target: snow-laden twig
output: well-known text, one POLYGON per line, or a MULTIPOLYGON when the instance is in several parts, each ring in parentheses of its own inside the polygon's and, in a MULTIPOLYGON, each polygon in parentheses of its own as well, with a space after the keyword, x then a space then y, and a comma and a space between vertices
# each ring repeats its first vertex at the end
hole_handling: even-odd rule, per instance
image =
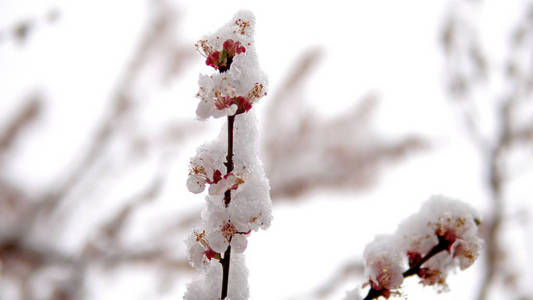
POLYGON ((438 286, 443 289, 447 289, 446 278, 449 272, 457 267, 463 270, 472 265, 479 255, 482 243, 478 233, 479 219, 476 212, 468 205, 459 201, 440 196, 435 196, 425 203, 420 212, 410 217, 400 225, 395 234, 379 236, 364 249, 365 272, 370 288, 365 297, 361 298, 358 288, 348 293, 346 300, 367 300, 376 299, 381 296, 388 298, 394 294, 400 294, 399 290, 405 278, 415 275, 419 277, 422 284, 427 285, 438 286))

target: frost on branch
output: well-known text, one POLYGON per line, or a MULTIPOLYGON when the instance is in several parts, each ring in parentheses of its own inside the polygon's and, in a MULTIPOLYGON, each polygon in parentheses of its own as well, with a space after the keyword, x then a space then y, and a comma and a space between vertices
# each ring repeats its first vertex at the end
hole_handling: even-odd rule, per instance
POLYGON ((247 270, 245 266, 243 253, 247 246, 247 238, 254 231, 267 228, 271 221, 270 187, 261 162, 258 158, 258 133, 255 114, 250 110, 255 102, 266 94, 266 81, 263 74, 259 69, 253 43, 253 32, 254 18, 250 12, 240 12, 226 26, 197 44, 198 49, 206 58, 206 64, 214 68, 218 73, 200 76, 200 90, 197 95, 200 99, 196 115, 201 119, 228 116, 228 121, 223 127, 217 139, 201 146, 191 161, 187 183, 188 190, 196 194, 204 192, 207 185, 206 205, 201 214, 202 218, 201 226, 193 231, 187 241, 188 257, 192 266, 200 271, 200 277, 189 285, 184 298, 198 300, 226 299, 239 300, 248 298, 247 270))
MULTIPOLYGON (((446 289, 446 278, 449 272, 457 267, 463 270, 472 265, 479 255, 482 242, 478 233, 479 219, 476 212, 467 204, 442 196, 433 196, 422 207, 420 211, 403 222, 398 228, 395 234, 376 237, 364 250, 365 273, 370 289, 364 300, 375 299, 381 296, 388 298, 393 294, 397 294, 405 277, 415 275, 419 277, 422 284, 437 286, 446 289)), ((360 299, 357 289, 348 294, 346 299, 360 299)))
POLYGON ((216 118, 244 113, 250 110, 255 103, 266 94, 267 90, 266 76, 260 70, 254 45, 254 33, 255 17, 249 12, 239 12, 232 20, 216 32, 205 37, 196 44, 197 49, 206 59, 206 64, 220 71, 211 75, 200 75, 199 82, 200 87, 197 96, 200 100, 196 112, 199 119, 216 118))

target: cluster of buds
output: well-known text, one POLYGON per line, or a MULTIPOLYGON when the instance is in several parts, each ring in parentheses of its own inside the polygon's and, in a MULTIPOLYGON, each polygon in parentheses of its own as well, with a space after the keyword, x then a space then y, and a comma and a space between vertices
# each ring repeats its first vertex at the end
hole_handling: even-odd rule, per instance
POLYGON ((266 95, 266 79, 264 75, 259 69, 253 41, 253 23, 249 19, 241 18, 231 23, 230 27, 221 29, 216 33, 199 41, 196 45, 197 50, 206 58, 205 63, 219 72, 209 75, 200 75, 199 84, 199 90, 196 95, 200 100, 197 110, 197 116, 201 119, 212 117, 216 118, 247 113, 258 100, 266 95))
POLYGON ((227 39, 223 44, 223 49, 220 51, 213 51, 207 56, 206 63, 208 65, 220 71, 218 72, 223 72, 227 71, 230 67, 234 57, 237 54, 246 53, 246 48, 238 41, 236 42, 231 39, 227 39))

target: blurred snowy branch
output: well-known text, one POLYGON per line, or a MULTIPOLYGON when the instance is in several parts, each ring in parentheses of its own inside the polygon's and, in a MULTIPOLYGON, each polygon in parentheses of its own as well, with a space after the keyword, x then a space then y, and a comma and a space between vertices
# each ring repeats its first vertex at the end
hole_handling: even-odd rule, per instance
POLYGON ((371 122, 377 99, 373 96, 368 96, 360 100, 358 104, 344 113, 328 120, 324 120, 310 109, 301 96, 305 80, 320 59, 320 51, 316 49, 307 52, 298 60, 282 86, 274 94, 270 101, 265 121, 264 148, 266 165, 272 188, 272 196, 274 200, 297 200, 302 195, 317 189, 341 189, 358 190, 371 186, 378 176, 381 168, 385 163, 396 161, 423 149, 427 146, 423 138, 416 136, 403 137, 397 141, 388 141, 382 138, 373 130, 371 122))
MULTIPOLYGON (((85 297, 88 273, 98 268, 111 269, 124 265, 140 264, 149 265, 164 272, 187 272, 189 267, 183 257, 177 257, 168 244, 168 235, 180 230, 176 228, 162 236, 153 238, 149 247, 140 248, 122 243, 122 235, 124 228, 134 214, 157 197, 164 182, 164 172, 156 173, 150 184, 129 196, 124 205, 108 218, 104 218, 94 231, 94 238, 87 237, 77 254, 58 248, 53 235, 69 224, 68 216, 87 206, 79 204, 90 202, 94 194, 78 192, 96 190, 117 176, 125 176, 132 167, 155 155, 162 165, 171 157, 164 149, 181 144, 188 136, 199 131, 199 127, 190 122, 178 122, 167 124, 157 132, 149 136, 132 131, 141 124, 135 124, 141 105, 136 99, 136 84, 153 64, 154 60, 165 60, 163 69, 159 70, 161 81, 167 80, 183 70, 188 53, 175 39, 174 34, 177 20, 175 10, 162 2, 157 2, 153 19, 109 101, 108 114, 98 125, 92 138, 80 152, 82 157, 64 175, 57 178, 48 190, 27 192, 27 188, 5 179, 7 174, 0 174, 0 227, 1 297, 12 297, 16 299, 80 299, 85 297), (117 144, 123 144, 120 163, 108 163, 117 159, 114 152, 117 144)), ((23 138, 22 132, 39 114, 45 103, 38 94, 27 101, 0 134, 0 156, 4 161, 9 159, 12 144, 18 138, 23 138)), ((24 36, 33 23, 29 23, 24 26, 24 36)))
POLYGON ((52 24, 57 21, 60 17, 60 11, 56 8, 52 8, 42 15, 37 17, 20 20, 16 22, 10 26, 6 28, 0 28, 0 44, 11 40, 15 41, 18 45, 25 45, 26 41, 30 38, 33 33, 41 27, 47 24, 52 24))

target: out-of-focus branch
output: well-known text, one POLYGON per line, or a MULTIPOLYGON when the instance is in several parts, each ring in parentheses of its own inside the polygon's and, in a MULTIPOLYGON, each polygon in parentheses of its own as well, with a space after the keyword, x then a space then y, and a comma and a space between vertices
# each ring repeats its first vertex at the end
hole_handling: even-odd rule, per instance
POLYGON ((0 31, 0 44, 10 39, 16 41, 19 45, 23 45, 29 38, 34 32, 37 29, 46 23, 52 23, 56 22, 60 18, 60 14, 59 10, 55 8, 50 8, 46 13, 41 16, 37 18, 29 18, 17 21, 11 26, 0 31))
POLYGON ((355 277, 363 277, 364 271, 364 264, 360 261, 356 261, 354 262, 349 262, 345 264, 335 272, 333 276, 314 292, 314 296, 319 299, 323 299, 328 296, 333 292, 337 290, 344 282, 350 281, 355 277))
POLYGON ((0 134, 0 155, 4 154, 12 145, 15 140, 28 125, 38 117, 41 111, 42 107, 42 100, 38 94, 34 94, 27 99, 24 103, 22 107, 16 113, 12 120, 8 123, 6 127, 0 134))
POLYGON ((122 78, 119 82, 109 104, 108 114, 104 120, 99 123, 100 124, 93 137, 79 164, 66 176, 67 180, 61 185, 50 193, 42 204, 48 209, 56 206, 56 202, 61 200, 85 175, 91 168, 90 167, 106 150, 110 140, 119 130, 124 128, 120 126, 126 115, 132 110, 133 106, 132 92, 134 88, 134 85, 140 75, 143 68, 149 61, 150 55, 154 45, 157 45, 160 39, 164 39, 169 27, 172 23, 172 10, 167 10, 161 9, 157 11, 161 14, 154 18, 147 31, 142 38, 140 43, 127 66, 122 78))
MULTIPOLYGON (((77 163, 45 191, 33 191, 27 195, 24 186, 4 180, 4 170, 0 170, 0 259, 2 277, 19 286, 18 299, 33 299, 37 289, 28 282, 38 281, 46 283, 50 290, 50 295, 40 294, 51 299, 82 299, 86 296, 84 288, 87 284, 87 275, 92 269, 100 267, 110 268, 135 264, 144 264, 163 273, 179 273, 188 272, 189 268, 184 257, 176 256, 175 250, 168 246, 168 236, 160 236, 152 240, 149 248, 138 249, 138 245, 126 245, 122 240, 129 219, 149 203, 159 197, 165 174, 160 172, 147 187, 137 192, 105 222, 96 225, 96 241, 88 239, 79 254, 62 253, 53 245, 55 238, 51 230, 46 238, 40 237, 37 229, 46 226, 57 232, 67 225, 64 219, 57 219, 57 212, 61 210, 67 214, 83 201, 91 196, 69 197, 74 190, 93 190, 95 185, 102 184, 108 177, 128 171, 130 167, 155 156, 166 165, 171 156, 168 150, 173 149, 189 136, 198 131, 198 127, 192 127, 188 122, 164 124, 150 136, 134 131, 143 124, 135 124, 141 111, 140 99, 137 95, 138 82, 151 71, 163 83, 184 69, 188 52, 175 38, 176 12, 172 5, 163 1, 156 1, 153 6, 155 14, 110 98, 107 113, 98 124, 93 136, 83 149, 77 163), (118 143, 126 144, 121 159, 128 158, 128 164, 108 165, 110 161, 117 160, 113 147, 118 143), (64 276, 62 280, 39 276, 52 268, 59 268, 64 276), (163 59, 162 68, 154 70, 154 60, 159 62, 163 59), (68 199, 68 209, 64 204, 68 199)), ((27 125, 38 116, 42 104, 38 97, 27 103, 0 134, 0 154, 4 154, 27 125)), ((49 17, 52 21, 58 15, 50 13, 49 17)), ((25 28, 24 37, 29 32, 25 28)))
MULTIPOLYGON (((507 257, 500 243, 501 227, 504 222, 505 200, 505 189, 509 180, 506 159, 510 152, 520 145, 533 145, 533 127, 529 123, 521 125, 515 116, 532 91, 533 71, 529 65, 520 64, 522 52, 530 53, 532 45, 530 40, 533 35, 533 24, 531 20, 531 15, 526 16, 518 25, 517 29, 513 35, 509 61, 503 77, 508 79, 510 88, 499 100, 494 102, 499 104, 494 110, 497 129, 493 134, 487 131, 482 132, 475 110, 474 90, 485 88, 486 83, 484 79, 489 73, 499 69, 491 69, 477 39, 478 35, 475 25, 470 19, 461 16, 460 11, 453 11, 445 24, 443 32, 443 46, 446 57, 449 83, 448 90, 454 100, 460 99, 466 107, 463 111, 466 127, 472 140, 485 160, 487 174, 485 181, 489 191, 490 211, 484 223, 486 245, 485 268, 484 276, 478 296, 478 300, 485 300, 489 298, 489 293, 499 274, 507 274, 503 271, 502 257, 507 257), (457 88, 457 82, 461 82, 461 89, 457 88)), ((519 294, 515 287, 509 287, 515 294, 519 294)), ((515 277, 512 273, 507 277, 515 277)))
POLYGON ((154 201, 157 196, 160 192, 163 182, 162 177, 156 177, 150 185, 139 193, 135 195, 109 220, 102 225, 98 235, 97 234, 99 240, 104 240, 112 242, 116 242, 117 239, 121 234, 127 221, 135 211, 139 210, 141 206, 153 201, 154 201))
POLYGON ((369 186, 373 181, 381 164, 386 161, 400 158, 424 146, 423 140, 418 137, 408 137, 396 142, 383 142, 378 135, 373 135, 369 123, 376 101, 375 97, 368 97, 347 113, 328 120, 319 120, 301 100, 302 85, 309 73, 319 61, 321 53, 317 48, 303 54, 292 69, 283 85, 273 96, 266 116, 265 127, 270 129, 265 134, 264 148, 266 169, 271 182, 273 199, 297 199, 297 196, 317 188, 342 188, 359 189, 369 186))

